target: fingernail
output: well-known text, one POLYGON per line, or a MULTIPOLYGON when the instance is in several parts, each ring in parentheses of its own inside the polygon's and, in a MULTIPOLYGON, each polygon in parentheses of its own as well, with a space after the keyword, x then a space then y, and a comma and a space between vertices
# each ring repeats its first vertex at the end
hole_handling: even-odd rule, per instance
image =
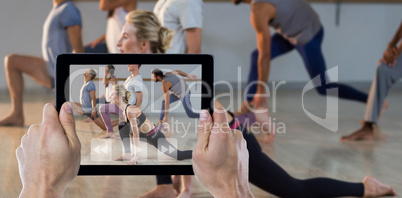
POLYGON ((65 112, 69 113, 67 114, 72 114, 72 110, 69 104, 65 104, 64 107, 65 112))
POLYGON ((206 111, 204 110, 203 109, 200 113, 200 119, 198 120, 202 121, 202 122, 207 120, 208 119, 208 115, 206 111))

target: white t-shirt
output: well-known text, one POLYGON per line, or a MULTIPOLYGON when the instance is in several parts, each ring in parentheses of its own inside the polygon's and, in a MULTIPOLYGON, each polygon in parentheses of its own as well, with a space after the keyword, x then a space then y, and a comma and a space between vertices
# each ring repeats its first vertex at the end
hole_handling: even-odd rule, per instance
POLYGON ((143 79, 141 75, 138 75, 134 77, 129 76, 126 80, 124 84, 124 85, 126 88, 131 94, 131 96, 129 100, 129 104, 134 105, 136 104, 136 92, 143 91, 143 85, 144 87, 143 80, 143 79))
POLYGON ((105 98, 106 102, 110 102, 110 92, 111 94, 113 90, 113 86, 116 84, 110 83, 109 83, 107 88, 106 86, 105 93, 105 98))
POLYGON ((122 29, 125 23, 125 18, 128 13, 123 7, 119 7, 114 10, 114 12, 112 16, 108 18, 107 22, 106 33, 106 42, 109 54, 110 53, 119 53, 117 45, 118 41, 120 38, 122 29))
POLYGON ((175 34, 172 41, 171 46, 167 51, 167 53, 186 53, 187 51, 186 29, 195 28, 202 28, 203 17, 204 13, 203 8, 203 4, 202 0, 158 0, 158 1, 154 8, 154 12, 158 18, 161 22, 163 26, 175 31, 175 34))

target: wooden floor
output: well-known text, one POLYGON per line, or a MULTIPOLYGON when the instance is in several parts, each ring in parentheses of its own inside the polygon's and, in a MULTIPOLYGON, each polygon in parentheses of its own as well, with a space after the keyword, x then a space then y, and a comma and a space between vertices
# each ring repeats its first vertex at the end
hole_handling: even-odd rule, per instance
MULTIPOLYGON (((393 186, 400 195, 402 191, 402 112, 402 89, 393 89, 388 98, 390 106, 379 123, 381 128, 377 128, 380 138, 376 141, 345 143, 339 142, 339 137, 351 132, 360 126, 359 121, 364 113, 364 104, 339 99, 339 123, 337 132, 333 132, 317 124, 305 114, 302 107, 301 90, 289 90, 279 90, 277 94, 276 112, 270 115, 275 118, 274 123, 278 126, 285 127, 287 133, 277 134, 274 145, 265 145, 261 142, 263 151, 278 163, 293 176, 298 178, 329 177, 355 182, 359 182, 367 175, 372 175, 384 182, 393 186)), ((21 137, 26 133, 29 125, 41 122, 43 105, 47 102, 52 102, 54 97, 52 94, 26 94, 24 102, 26 127, 0 127, 0 188, 0 197, 17 197, 22 187, 19 177, 15 149, 19 146, 21 137)), ((98 177, 77 177, 67 189, 65 197, 135 197, 155 188, 155 176, 100 176, 98 177)), ((309 92, 304 99, 304 107, 310 112, 318 116, 325 117, 326 103, 325 97, 318 96, 315 92, 309 92)), ((194 180, 192 188, 192 197, 210 197, 209 193, 205 190, 194 180)), ((0 93, 0 112, 10 112, 10 104, 9 95, 0 93)), ((251 185, 252 192, 258 197, 273 197, 267 193, 251 185)), ((85 131, 85 127, 95 127, 94 124, 81 123, 77 128, 85 131)), ((226 99, 223 103, 230 106, 230 101, 226 99)), ((271 103, 271 112, 274 107, 271 103)), ((337 115, 330 115, 331 118, 337 115)))

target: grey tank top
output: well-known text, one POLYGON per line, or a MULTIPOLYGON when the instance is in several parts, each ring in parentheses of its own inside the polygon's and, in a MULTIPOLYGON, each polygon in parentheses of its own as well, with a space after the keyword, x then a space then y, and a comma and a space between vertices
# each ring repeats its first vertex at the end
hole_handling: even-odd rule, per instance
POLYGON ((170 89, 171 92, 175 95, 180 98, 183 97, 188 94, 188 87, 184 81, 184 80, 180 78, 174 74, 170 73, 167 73, 163 79, 163 81, 166 81, 171 82, 172 86, 170 89))
POLYGON ((275 6, 276 10, 276 15, 274 20, 270 21, 269 25, 275 29, 277 33, 281 35, 291 43, 294 45, 302 45, 307 43, 318 33, 321 28, 321 23, 317 14, 313 9, 309 3, 304 0, 253 0, 252 4, 253 3, 265 2, 270 3, 275 6))

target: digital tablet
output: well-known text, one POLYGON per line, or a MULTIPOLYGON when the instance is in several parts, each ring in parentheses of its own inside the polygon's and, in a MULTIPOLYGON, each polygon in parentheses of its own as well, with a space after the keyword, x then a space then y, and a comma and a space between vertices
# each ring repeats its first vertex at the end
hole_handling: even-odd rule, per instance
POLYGON ((57 57, 55 88, 56 98, 56 108, 58 113, 64 102, 72 102, 77 134, 81 143, 81 165, 78 175, 193 175, 192 164, 192 151, 197 140, 198 120, 200 109, 207 109, 211 111, 213 105, 212 100, 214 96, 214 61, 212 55, 128 54, 62 54, 57 57), (137 128, 131 126, 131 121, 136 124, 137 128), (127 118, 136 118, 132 121, 127 118))

